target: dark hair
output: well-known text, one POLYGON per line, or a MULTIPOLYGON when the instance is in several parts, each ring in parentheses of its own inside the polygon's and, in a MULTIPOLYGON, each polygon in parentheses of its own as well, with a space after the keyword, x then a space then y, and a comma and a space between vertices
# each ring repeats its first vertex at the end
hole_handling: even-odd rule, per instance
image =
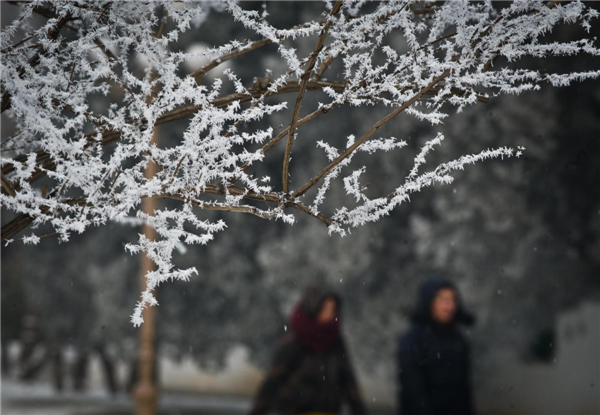
POLYGON ((318 315, 322 308, 325 301, 329 298, 335 299, 336 305, 336 309, 338 316, 340 313, 342 304, 341 297, 329 286, 321 282, 312 282, 307 285, 303 297, 301 301, 301 305, 304 311, 309 317, 314 318, 318 315))

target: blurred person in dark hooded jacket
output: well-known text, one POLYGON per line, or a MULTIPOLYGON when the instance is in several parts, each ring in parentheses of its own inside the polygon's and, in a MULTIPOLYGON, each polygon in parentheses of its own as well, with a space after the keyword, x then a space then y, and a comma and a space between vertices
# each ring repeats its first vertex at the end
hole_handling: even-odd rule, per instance
POLYGON ((473 415, 473 411, 470 377, 470 355, 469 344, 459 329, 459 324, 470 325, 474 324, 474 317, 463 309, 457 288, 450 282, 444 279, 432 279, 421 284, 417 305, 411 317, 412 324, 409 330, 401 337, 398 356, 400 392, 400 411, 402 415, 473 415))
POLYGON ((323 285, 311 284, 307 288, 301 302, 294 308, 290 318, 290 329, 278 342, 271 367, 255 399, 251 415, 261 415, 272 411, 283 415, 302 414, 340 414, 342 402, 349 403, 352 415, 362 415, 366 413, 365 408, 361 400, 351 363, 342 337, 340 315, 341 301, 338 295, 323 285))

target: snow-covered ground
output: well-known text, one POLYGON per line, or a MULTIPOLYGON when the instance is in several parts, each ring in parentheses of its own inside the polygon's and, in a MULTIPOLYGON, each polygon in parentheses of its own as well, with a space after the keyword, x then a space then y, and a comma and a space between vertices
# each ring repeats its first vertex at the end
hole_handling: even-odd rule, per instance
MULTIPOLYGON (((67 392, 60 394, 56 394, 50 385, 42 383, 23 384, 4 380, 2 384, 2 400, 1 415, 8 415, 105 415, 129 414, 133 413, 134 404, 130 396, 123 394, 112 397, 101 390, 94 389, 84 393, 77 393, 67 392)), ((159 415, 213 414, 239 414, 246 413, 250 407, 250 399, 226 396, 212 396, 196 394, 182 394, 166 392, 161 395, 159 403, 159 415)))

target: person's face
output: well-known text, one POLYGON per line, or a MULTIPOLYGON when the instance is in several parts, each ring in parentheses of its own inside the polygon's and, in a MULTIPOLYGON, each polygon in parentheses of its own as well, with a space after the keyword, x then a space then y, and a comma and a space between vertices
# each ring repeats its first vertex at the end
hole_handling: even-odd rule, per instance
POLYGON ((328 323, 333 321, 337 316, 337 301, 333 298, 327 298, 323 303, 320 311, 317 316, 317 321, 320 323, 328 323))
POLYGON ((457 302, 455 290, 451 288, 443 288, 438 290, 431 305, 431 314, 434 321, 440 324, 448 324, 453 322, 457 311, 457 302))

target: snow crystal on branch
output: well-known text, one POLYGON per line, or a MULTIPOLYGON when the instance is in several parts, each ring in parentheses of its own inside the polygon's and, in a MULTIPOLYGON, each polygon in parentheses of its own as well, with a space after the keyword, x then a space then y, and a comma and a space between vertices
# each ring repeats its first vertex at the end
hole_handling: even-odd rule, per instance
MULTIPOLYGON (((544 37, 560 24, 578 24, 588 32, 599 13, 581 2, 514 1, 497 11, 490 2, 449 1, 442 4, 404 0, 371 3, 363 1, 325 2, 319 20, 303 22, 291 28, 281 28, 276 15, 247 9, 246 4, 231 1, 186 3, 159 0, 150 2, 60 1, 21 3, 21 15, 0 33, 2 97, 2 110, 16 122, 15 134, 2 141, 2 206, 21 216, 3 228, 3 242, 8 243, 28 225, 50 224, 61 241, 69 241, 70 234, 113 221, 143 223, 156 229, 156 241, 141 234, 137 242, 126 245, 127 252, 148 256, 156 265, 132 317, 133 324, 141 325, 143 308, 157 303, 152 293, 159 284, 170 279, 189 279, 197 269, 176 269, 172 263, 173 250, 189 244, 205 244, 226 228, 225 222, 205 220, 204 211, 241 213, 292 224, 299 211, 322 221, 331 233, 346 234, 351 228, 379 220, 427 186, 452 183, 451 173, 487 159, 520 156, 523 149, 501 148, 463 156, 422 173, 428 154, 445 139, 440 133, 417 152, 408 176, 391 178, 388 196, 368 197, 365 183, 372 154, 405 148, 405 140, 378 136, 378 129, 401 114, 438 126, 453 112, 503 94, 515 94, 538 89, 545 83, 556 87, 600 77, 599 68, 556 74, 524 67, 525 59, 579 55, 600 56, 596 38, 546 42, 544 37), (181 52, 180 41, 191 29, 201 31, 209 13, 223 13, 252 35, 247 39, 226 39, 201 54, 181 52), (386 114, 347 138, 345 148, 334 128, 315 137, 306 135, 303 126, 339 107, 365 111, 377 107, 386 114), (292 174, 300 169, 309 180, 286 193, 281 190, 282 177, 274 177, 268 166, 284 163, 278 150, 294 124, 294 140, 312 141, 326 157, 291 157, 292 174), (260 64, 251 84, 231 65, 211 80, 203 77, 209 70, 244 55, 254 56, 273 43, 268 61, 278 63, 265 74, 260 64), (275 97, 318 93, 320 104, 286 124, 278 125, 289 104, 275 97), (182 118, 189 120, 178 141, 167 146, 155 141, 155 132, 182 118), (141 201, 146 198, 170 200, 169 207, 144 213, 141 201), (200 56, 210 60, 188 74, 181 70, 200 56), (341 195, 325 204, 333 183, 340 183, 341 195), (157 167, 152 178, 144 175, 150 163, 157 167), (40 24, 34 17, 40 12, 46 20, 40 24), (323 167, 311 172, 317 159, 323 167), (45 176, 52 186, 41 185, 45 176), (360 165, 352 165, 358 153, 360 165)), ((41 237, 35 233, 20 239, 25 243, 37 244, 41 237)))

